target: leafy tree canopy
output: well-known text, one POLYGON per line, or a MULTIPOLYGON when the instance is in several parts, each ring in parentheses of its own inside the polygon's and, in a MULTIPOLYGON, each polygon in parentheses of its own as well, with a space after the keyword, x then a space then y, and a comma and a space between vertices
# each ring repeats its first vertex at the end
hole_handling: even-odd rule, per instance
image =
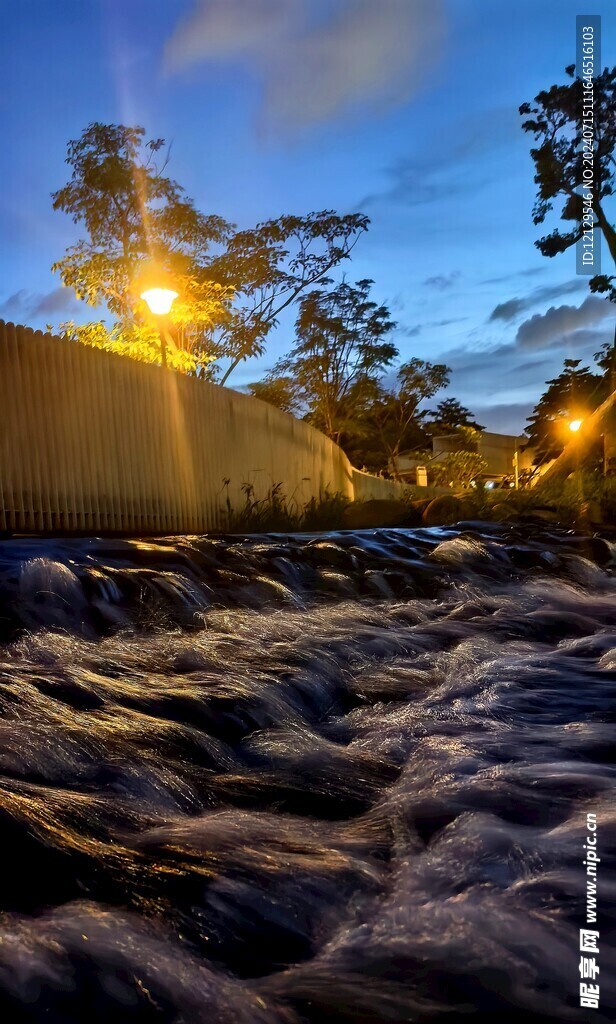
POLYGON ((375 392, 373 400, 366 412, 366 421, 369 428, 379 439, 381 451, 385 458, 385 464, 395 477, 399 478, 399 467, 398 462, 401 451, 410 448, 415 449, 426 443, 427 433, 423 419, 426 413, 419 408, 422 402, 431 398, 449 383, 449 368, 443 364, 432 364, 421 359, 413 358, 399 367, 394 382, 388 386, 381 381, 375 392))
MULTIPOLYGON (((568 249, 580 239, 584 233, 582 192, 583 176, 583 81, 575 75, 575 65, 565 68, 571 81, 540 92, 532 103, 525 103, 520 106, 520 113, 527 118, 522 125, 523 130, 532 133, 537 144, 531 151, 536 173, 537 196, 533 212, 533 223, 542 224, 557 202, 560 206, 560 219, 570 226, 569 231, 557 228, 535 243, 543 255, 551 257, 568 249)), ((613 260, 616 260, 616 234, 606 212, 606 202, 614 193, 616 130, 616 67, 604 71, 594 79, 594 185, 593 196, 594 230, 602 232, 613 260)), ((590 280, 591 291, 609 292, 609 298, 616 301, 615 277, 598 275, 590 280)))
POLYGON ((241 231, 218 216, 201 214, 179 185, 165 174, 164 139, 145 140, 144 128, 92 123, 68 146, 67 163, 71 169, 70 182, 53 194, 53 208, 65 212, 84 228, 86 237, 70 248, 53 266, 67 286, 93 307, 105 306, 117 321, 109 331, 103 320, 85 327, 65 324, 67 335, 149 361, 157 361, 156 330, 143 303, 135 292, 135 283, 144 267, 152 263, 177 282, 179 295, 169 316, 171 366, 187 371, 203 373, 216 359, 232 360, 224 379, 241 360, 263 352, 268 332, 277 324, 280 313, 349 256, 354 244, 368 226, 368 219, 359 213, 340 217, 330 210, 299 217, 284 216, 241 231))
POLYGON ((362 280, 353 285, 344 281, 328 290, 312 291, 302 299, 296 326, 296 342, 289 355, 280 360, 263 380, 248 387, 251 393, 286 411, 298 413, 342 446, 353 463, 374 470, 388 469, 397 474, 397 458, 403 447, 418 447, 427 441, 420 405, 448 383, 448 368, 440 364, 434 365, 419 359, 411 359, 388 378, 390 369, 399 352, 388 338, 394 327, 387 308, 370 300, 371 280, 362 280))
POLYGON ((547 388, 528 420, 529 426, 527 430, 530 446, 535 449, 537 463, 542 463, 557 457, 571 438, 569 423, 577 419, 582 419, 599 406, 608 395, 609 383, 605 376, 591 372, 590 367, 583 367, 580 360, 565 359, 563 370, 557 377, 547 382, 547 388))
POLYGON ((429 411, 426 423, 426 428, 432 436, 454 433, 463 428, 471 428, 477 431, 481 431, 485 428, 473 419, 473 413, 465 407, 457 400, 453 398, 448 398, 441 401, 434 410, 429 411))
POLYGON ((616 375, 616 326, 614 332, 614 341, 611 343, 605 342, 599 351, 594 354, 594 359, 598 366, 609 378, 612 381, 616 375))
POLYGON ((375 392, 379 375, 397 357, 397 348, 387 338, 395 325, 391 320, 387 308, 372 301, 369 296, 372 281, 362 280, 353 286, 345 281, 329 289, 313 290, 302 298, 296 324, 296 342, 288 355, 278 361, 271 373, 259 384, 250 386, 252 393, 261 397, 270 392, 279 408, 282 400, 289 409, 289 399, 281 396, 287 387, 292 392, 295 408, 303 409, 306 419, 338 443, 355 432, 363 430, 362 414, 375 392))
POLYGON ((476 452, 465 450, 458 450, 447 453, 444 457, 429 464, 429 474, 431 482, 437 485, 469 488, 472 482, 488 470, 488 463, 481 455, 476 452))
POLYGON ((300 414, 302 410, 301 399, 296 390, 295 381, 290 377, 282 376, 276 377, 273 373, 262 380, 248 385, 247 391, 254 397, 266 402, 282 411, 295 415, 300 414))

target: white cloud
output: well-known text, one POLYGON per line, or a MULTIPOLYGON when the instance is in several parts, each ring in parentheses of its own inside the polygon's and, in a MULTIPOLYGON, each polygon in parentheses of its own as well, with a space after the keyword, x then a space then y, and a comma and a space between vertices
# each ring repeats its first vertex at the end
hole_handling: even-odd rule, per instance
POLYGON ((165 68, 172 74, 201 62, 246 60, 262 81, 264 110, 268 120, 290 127, 331 120, 357 106, 395 106, 409 99, 438 57, 443 25, 442 0, 435 0, 428 6, 420 0, 330 0, 326 4, 313 0, 198 0, 192 12, 178 24, 165 49, 165 68))
POLYGON ((165 65, 170 72, 178 71, 192 64, 210 60, 222 60, 242 54, 252 54, 275 48, 280 39, 290 34, 297 26, 300 5, 292 0, 291 5, 285 0, 197 0, 193 11, 178 24, 165 49, 165 65))
POLYGON ((17 322, 30 318, 39 318, 59 313, 73 313, 85 306, 77 300, 72 289, 59 286, 46 293, 34 293, 21 289, 8 297, 0 304, 0 317, 13 319, 17 322))
POLYGON ((521 313, 542 302, 587 288, 587 278, 578 277, 563 283, 536 288, 529 294, 522 298, 514 298, 498 304, 493 310, 489 318, 490 321, 501 320, 508 322, 514 320, 521 313))
POLYGON ((566 336, 581 329, 591 327, 608 317, 614 317, 614 306, 605 300, 590 294, 579 307, 568 305, 552 307, 542 314, 536 314, 522 323, 518 329, 516 339, 519 346, 523 348, 547 348, 559 342, 566 336))
POLYGON ((453 286, 457 282, 461 275, 459 271, 455 270, 447 274, 438 274, 427 278, 422 282, 424 286, 437 289, 442 291, 447 290, 453 286))

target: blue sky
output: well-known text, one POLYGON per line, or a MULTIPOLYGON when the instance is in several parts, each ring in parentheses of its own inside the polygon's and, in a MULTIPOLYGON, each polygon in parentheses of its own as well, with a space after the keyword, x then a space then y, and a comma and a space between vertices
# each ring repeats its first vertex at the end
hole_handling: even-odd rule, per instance
MULTIPOLYGON (((575 61, 575 17, 580 5, 564 0, 112 0, 22 0, 3 13, 0 101, 5 159, 0 162, 0 317, 36 326, 92 318, 92 311, 62 290, 49 267, 80 234, 67 217, 52 211, 50 193, 66 182, 65 145, 93 120, 143 125, 150 136, 173 142, 169 170, 205 212, 215 212, 244 227, 280 214, 329 208, 367 213, 373 223, 344 270, 350 279, 374 278, 376 298, 389 304, 398 326, 395 339, 404 360, 413 356, 446 362, 453 369, 450 391, 492 429, 519 431, 543 386, 569 356, 588 359, 613 332, 613 317, 603 300, 588 297, 587 278, 576 277, 574 252, 546 260, 533 245, 538 233, 531 220, 534 189, 528 137, 521 131, 518 105, 564 77, 564 67, 575 61)), ((239 367, 229 383, 237 387, 262 375, 290 344, 292 323, 285 321, 271 339, 265 357, 239 367)), ((600 0, 591 10, 603 15, 603 64, 615 63, 613 4, 600 0)))

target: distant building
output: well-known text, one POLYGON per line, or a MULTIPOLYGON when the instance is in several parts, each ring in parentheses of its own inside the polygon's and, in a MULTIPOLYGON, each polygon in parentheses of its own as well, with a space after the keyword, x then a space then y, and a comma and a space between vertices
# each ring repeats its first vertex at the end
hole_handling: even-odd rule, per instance
MULTIPOLYGON (((523 435, 512 435, 483 431, 479 436, 477 442, 471 443, 470 450, 476 451, 487 463, 487 468, 484 475, 486 479, 490 478, 499 479, 513 474, 515 453, 518 452, 518 464, 520 472, 532 468, 533 451, 523 446, 528 445, 528 439, 523 435)), ((435 457, 443 456, 453 451, 461 449, 461 441, 459 435, 451 434, 433 438, 432 446, 435 457)), ((463 441, 463 447, 469 451, 469 442, 463 441)))
POLYGON ((481 478, 487 483, 498 483, 509 477, 513 478, 514 470, 514 457, 517 452, 519 474, 532 468, 533 450, 527 447, 529 439, 522 435, 510 435, 484 431, 479 435, 477 440, 473 442, 461 438, 459 434, 452 434, 437 436, 432 439, 432 456, 429 460, 417 458, 417 454, 413 452, 401 453, 397 460, 398 470, 402 479, 410 483, 419 483, 417 469, 425 466, 429 472, 430 465, 441 460, 447 455, 457 450, 471 450, 477 452, 487 462, 487 468, 481 478))

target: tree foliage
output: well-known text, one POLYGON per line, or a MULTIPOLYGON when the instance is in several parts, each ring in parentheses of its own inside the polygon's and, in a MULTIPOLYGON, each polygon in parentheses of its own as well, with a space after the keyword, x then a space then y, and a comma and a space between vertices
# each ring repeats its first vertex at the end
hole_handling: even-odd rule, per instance
POLYGON ((231 316, 219 332, 219 343, 233 360, 223 379, 223 383, 242 359, 263 354, 266 335, 279 321, 280 314, 299 299, 309 288, 326 283, 328 274, 340 263, 349 257, 355 243, 368 226, 368 218, 360 214, 340 216, 331 211, 322 211, 301 217, 285 216, 259 224, 253 230, 237 232, 229 238, 226 248, 211 265, 210 271, 221 283, 233 281, 236 301, 231 311, 231 316))
MULTIPOLYGON (((161 356, 161 348, 160 333, 158 327, 148 322, 140 323, 118 322, 110 328, 101 320, 80 325, 72 321, 59 324, 59 334, 63 338, 106 351, 123 355, 140 362, 151 363, 159 363, 161 356)), ((175 344, 172 339, 167 351, 167 361, 170 368, 186 374, 194 374, 196 370, 194 353, 175 344)), ((209 365, 201 365, 199 374, 206 378, 210 369, 209 365)))
POLYGON ((459 450, 447 453, 443 458, 436 460, 430 464, 430 476, 432 483, 437 485, 459 487, 467 489, 480 476, 488 470, 488 463, 481 455, 476 452, 464 450, 459 450))
POLYGON ((308 421, 342 446, 354 463, 375 470, 390 470, 397 475, 397 459, 403 447, 418 447, 427 441, 420 405, 448 383, 449 370, 443 365, 412 359, 398 368, 388 381, 389 371, 399 352, 389 338, 395 326, 386 307, 370 300, 371 280, 362 280, 353 285, 344 281, 329 290, 312 291, 301 300, 296 327, 296 342, 289 355, 281 359, 263 380, 249 387, 250 393, 286 411, 303 414, 308 421))
POLYGON ((271 374, 262 380, 249 384, 247 390, 252 396, 271 405, 280 410, 297 416, 302 410, 301 399, 297 392, 294 380, 290 377, 271 374))
POLYGON ((569 423, 576 419, 583 419, 603 402, 609 392, 609 385, 605 375, 593 373, 588 366, 580 366, 581 360, 565 359, 563 370, 557 377, 547 382, 547 388, 528 420, 529 426, 527 430, 530 446, 535 450, 536 464, 542 463, 557 457, 571 438, 569 423))
POLYGON ((258 385, 251 385, 251 392, 256 395, 260 387, 262 397, 268 392, 280 396, 285 388, 292 389, 295 406, 304 410, 305 418, 329 437, 339 443, 362 427, 362 414, 375 392, 379 375, 396 357, 397 349, 387 338, 395 325, 391 320, 387 308, 372 301, 369 296, 372 281, 363 280, 354 285, 344 281, 330 289, 313 290, 302 298, 296 324, 296 341, 289 354, 278 361, 270 374, 258 385))
POLYGON ((145 361, 159 361, 160 349, 158 330, 134 287, 141 268, 152 263, 181 283, 170 323, 172 338, 169 354, 170 364, 179 369, 194 370, 200 353, 204 365, 211 361, 212 353, 202 353, 212 323, 227 318, 231 289, 225 284, 209 279, 202 270, 211 247, 224 241, 231 229, 221 218, 200 215, 178 184, 164 174, 165 163, 157 164, 162 157, 163 139, 144 140, 144 129, 94 123, 68 145, 67 161, 72 173, 68 183, 53 194, 53 206, 84 227, 87 237, 69 248, 51 268, 59 273, 63 284, 74 289, 76 296, 94 307, 105 306, 116 322, 108 330, 103 319, 81 327, 71 323, 64 325, 65 334, 83 342, 121 352, 145 361))
MULTIPOLYGON (((533 211, 533 223, 541 225, 558 201, 560 205, 560 219, 570 226, 568 230, 556 228, 535 243, 543 255, 551 257, 568 249, 580 239, 584 233, 582 192, 583 176, 583 81, 575 75, 575 65, 565 69, 571 81, 540 92, 533 102, 520 105, 520 113, 526 117, 522 129, 532 134, 537 145, 530 149, 536 172, 537 197, 533 211)), ((616 132, 616 68, 606 69, 594 79, 594 172, 593 211, 595 219, 592 230, 602 232, 612 257, 616 262, 616 234, 606 212, 605 204, 614 191, 616 132)), ((615 277, 598 275, 589 281, 592 291, 609 292, 611 300, 616 300, 615 277)))
POLYGON ((144 128, 92 123, 68 146, 67 161, 72 173, 67 184, 53 194, 53 208, 64 212, 84 228, 86 236, 74 245, 53 266, 65 284, 92 307, 106 307, 116 323, 107 329, 104 318, 84 327, 65 325, 67 335, 142 359, 158 361, 160 354, 153 323, 134 286, 144 268, 153 263, 176 283, 179 294, 169 318, 169 362, 175 368, 201 373, 216 360, 227 359, 232 362, 224 377, 243 359, 263 352, 268 332, 277 324, 280 313, 307 289, 322 281, 351 251, 359 236, 367 229, 368 219, 360 214, 340 216, 329 210, 300 217, 284 216, 241 231, 218 216, 201 214, 176 182, 165 174, 164 139, 145 140, 144 128))
POLYGON ((606 342, 602 345, 600 350, 594 354, 594 359, 597 365, 603 372, 607 376, 610 381, 614 381, 616 377, 616 326, 614 332, 614 340, 612 343, 606 342))
POLYGON ((463 428, 470 428, 477 431, 481 431, 485 428, 474 420, 473 413, 454 398, 448 398, 441 401, 434 410, 429 411, 426 423, 426 428, 432 436, 454 433, 463 428))
POLYGON ((426 441, 425 424, 421 423, 425 414, 419 407, 422 402, 431 398, 449 383, 449 368, 443 364, 433 364, 417 358, 413 358, 399 367, 393 384, 389 386, 380 381, 373 399, 366 413, 366 422, 380 442, 381 451, 385 456, 387 465, 395 478, 399 477, 399 455, 406 448, 417 448, 426 441))

